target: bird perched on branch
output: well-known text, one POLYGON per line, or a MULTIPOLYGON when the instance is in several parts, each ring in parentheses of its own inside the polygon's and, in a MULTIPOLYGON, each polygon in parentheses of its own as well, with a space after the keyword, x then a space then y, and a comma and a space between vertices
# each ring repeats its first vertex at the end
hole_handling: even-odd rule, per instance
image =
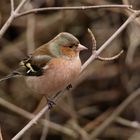
POLYGON ((4 80, 18 75, 22 75, 25 76, 26 82, 29 87, 37 93, 40 94, 47 96, 47 97, 51 97, 65 88, 69 85, 70 85, 73 80, 77 77, 81 70, 81 61, 79 57, 79 52, 88 48, 84 47, 86 46, 81 45, 78 39, 71 34, 69 33, 63 32, 59 34, 58 34, 54 39, 36 49, 28 58, 20 62, 19 67, 12 73, 6 77, 0 80, 4 80))

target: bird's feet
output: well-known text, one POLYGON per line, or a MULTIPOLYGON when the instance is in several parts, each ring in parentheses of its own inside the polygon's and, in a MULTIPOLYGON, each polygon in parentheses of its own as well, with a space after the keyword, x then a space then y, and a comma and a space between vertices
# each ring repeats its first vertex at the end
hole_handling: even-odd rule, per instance
POLYGON ((48 98, 47 97, 47 101, 49 109, 50 111, 52 109, 55 104, 56 106, 56 104, 52 99, 48 98))
POLYGON ((70 84, 65 88, 68 90, 70 90, 72 87, 72 85, 70 84))

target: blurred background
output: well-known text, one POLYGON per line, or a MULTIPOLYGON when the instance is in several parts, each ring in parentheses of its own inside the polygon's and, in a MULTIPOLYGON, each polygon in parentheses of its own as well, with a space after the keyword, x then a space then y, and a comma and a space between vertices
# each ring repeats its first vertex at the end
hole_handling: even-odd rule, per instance
MULTIPOLYGON (((48 115, 44 116, 47 120, 53 122, 51 125, 49 122, 49 127, 39 123, 35 125, 24 134, 21 139, 24 140, 73 140, 77 139, 84 140, 90 140, 88 137, 90 133, 94 131, 105 120, 109 117, 113 110, 140 86, 140 22, 132 22, 102 53, 101 56, 110 57, 116 54, 123 48, 124 52, 117 60, 109 61, 102 61, 96 60, 86 68, 75 84, 74 88, 64 95, 64 97, 51 111, 48 115)), ((34 49, 47 42, 59 33, 63 31, 71 33, 77 37, 83 45, 89 48, 88 51, 82 52, 80 56, 83 64, 88 59, 91 54, 92 43, 91 38, 87 30, 89 27, 94 34, 97 42, 97 49, 123 24, 128 17, 129 13, 122 8, 120 9, 107 8, 105 9, 74 10, 60 11, 45 11, 20 17, 14 20, 4 35, 0 40, 0 78, 4 77, 17 68, 19 62, 33 52, 34 49)), ((13 78, 0 83, 0 127, 3 140, 9 140, 25 126, 29 120, 31 114, 27 112, 36 113, 45 105, 45 101, 41 102, 42 96, 33 93, 27 86, 24 80, 24 76, 19 78, 13 78), (19 108, 26 110, 26 112, 22 112, 19 108)), ((29 3, 25 4, 21 11, 23 11, 35 8, 66 6, 85 6, 111 4, 128 4, 133 5, 133 9, 140 9, 140 1, 136 0, 54 0, 33 0, 29 3)), ((119 121, 115 122, 110 125, 99 135, 99 139, 104 140, 139 140, 140 138, 139 130, 134 128, 125 126, 119 121)), ((122 118, 132 121, 140 121, 140 99, 136 98, 133 103, 126 108, 120 116, 122 118)), ((2 26, 10 15, 10 0, 0 0, 0 26, 2 26)), ((20 0, 14 0, 15 4, 15 8, 20 2, 20 0)))

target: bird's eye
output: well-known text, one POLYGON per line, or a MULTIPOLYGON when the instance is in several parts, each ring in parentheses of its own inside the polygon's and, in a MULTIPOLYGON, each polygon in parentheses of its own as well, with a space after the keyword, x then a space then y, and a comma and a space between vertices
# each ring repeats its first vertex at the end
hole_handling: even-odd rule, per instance
POLYGON ((72 45, 70 46, 69 47, 69 48, 73 48, 73 45, 72 45))

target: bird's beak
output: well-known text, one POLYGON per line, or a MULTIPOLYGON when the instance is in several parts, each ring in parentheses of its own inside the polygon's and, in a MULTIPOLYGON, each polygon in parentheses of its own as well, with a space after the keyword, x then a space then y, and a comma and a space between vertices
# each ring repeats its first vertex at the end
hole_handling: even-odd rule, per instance
POLYGON ((87 50, 88 48, 80 44, 78 44, 77 51, 87 50))

